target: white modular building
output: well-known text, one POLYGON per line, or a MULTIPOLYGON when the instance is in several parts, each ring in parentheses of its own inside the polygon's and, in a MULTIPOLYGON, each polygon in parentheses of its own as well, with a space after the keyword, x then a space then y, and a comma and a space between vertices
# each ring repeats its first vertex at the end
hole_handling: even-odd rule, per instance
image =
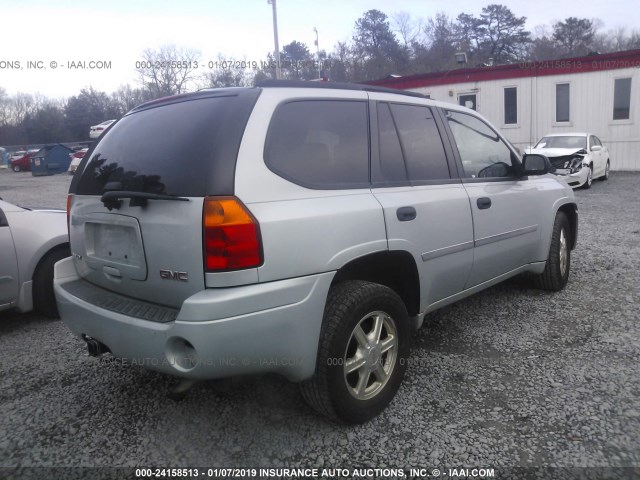
POLYGON ((447 71, 401 77, 395 76, 367 83, 376 85, 419 92, 436 100, 468 106, 485 116, 521 151, 534 144, 545 134, 569 132, 589 132, 598 136, 610 151, 612 170, 640 170, 640 49, 620 52, 548 61, 533 61, 507 65, 455 69, 447 71))

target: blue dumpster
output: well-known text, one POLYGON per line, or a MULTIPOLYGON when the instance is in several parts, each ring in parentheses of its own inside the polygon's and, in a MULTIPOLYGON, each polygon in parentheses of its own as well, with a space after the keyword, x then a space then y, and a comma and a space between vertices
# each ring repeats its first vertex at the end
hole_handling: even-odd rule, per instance
POLYGON ((71 161, 70 154, 73 150, 61 144, 47 145, 43 147, 31 157, 32 176, 40 176, 51 175, 59 173, 66 173, 69 167, 71 161))

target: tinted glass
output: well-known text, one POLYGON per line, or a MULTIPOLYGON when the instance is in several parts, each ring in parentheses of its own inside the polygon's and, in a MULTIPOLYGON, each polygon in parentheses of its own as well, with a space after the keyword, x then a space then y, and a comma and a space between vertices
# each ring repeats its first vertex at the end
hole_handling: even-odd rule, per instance
POLYGON ((445 152, 440 135, 430 109, 426 107, 418 106, 391 104, 391 109, 399 135, 409 178, 413 182, 418 182, 450 178, 445 152))
POLYGON ((368 158, 369 160, 367 103, 359 101, 321 100, 308 100, 285 103, 276 110, 270 126, 265 151, 265 161, 268 167, 277 174, 293 182, 309 188, 360 188, 369 186, 368 158))
POLYGON ((377 107, 378 120, 379 142, 379 152, 380 162, 379 169, 372 173, 372 179, 375 183, 408 184, 408 176, 398 135, 388 103, 379 103, 377 107))
POLYGON ((100 195, 106 190, 122 190, 184 196, 227 195, 233 194, 233 174, 239 146, 247 119, 258 94, 255 90, 244 94, 197 99, 148 108, 125 116, 103 137, 92 152, 77 184, 72 183, 71 191, 79 194, 100 195), (251 101, 238 100, 243 95, 251 101))
POLYGON ((517 124, 517 88, 515 87, 504 88, 504 124, 517 124))
POLYGON ((513 176, 515 172, 513 153, 496 133, 485 123, 474 116, 458 112, 447 111, 447 119, 455 140, 461 159, 465 176, 472 178, 484 178, 507 177, 513 176))
POLYGON ((556 122, 566 122, 570 121, 570 84, 556 84, 556 122))
POLYGON ((616 79, 614 87, 614 97, 613 120, 630 119, 630 108, 631 86, 631 78, 624 78, 622 79, 616 79))

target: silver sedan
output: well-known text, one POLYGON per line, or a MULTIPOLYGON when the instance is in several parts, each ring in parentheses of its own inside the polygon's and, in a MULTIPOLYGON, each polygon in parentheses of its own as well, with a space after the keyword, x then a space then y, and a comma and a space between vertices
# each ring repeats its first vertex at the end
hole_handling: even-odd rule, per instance
POLYGON ((22 313, 35 309, 41 314, 53 317, 57 316, 57 311, 52 282, 53 276, 53 267, 56 262, 70 255, 65 211, 56 209, 33 209, 18 207, 0 199, 0 310, 15 308, 22 313))

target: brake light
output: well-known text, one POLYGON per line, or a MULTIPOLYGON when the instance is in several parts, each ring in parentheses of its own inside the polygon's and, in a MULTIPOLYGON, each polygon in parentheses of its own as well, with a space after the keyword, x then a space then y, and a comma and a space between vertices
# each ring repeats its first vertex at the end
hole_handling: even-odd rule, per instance
POLYGON ((66 210, 67 218, 67 222, 68 234, 70 240, 70 214, 74 195, 70 194, 69 194, 67 198, 66 210))
POLYGON ((261 242, 258 222, 238 199, 234 197, 207 197, 204 202, 203 217, 204 259, 205 271, 224 271, 256 267, 262 263, 261 242))

